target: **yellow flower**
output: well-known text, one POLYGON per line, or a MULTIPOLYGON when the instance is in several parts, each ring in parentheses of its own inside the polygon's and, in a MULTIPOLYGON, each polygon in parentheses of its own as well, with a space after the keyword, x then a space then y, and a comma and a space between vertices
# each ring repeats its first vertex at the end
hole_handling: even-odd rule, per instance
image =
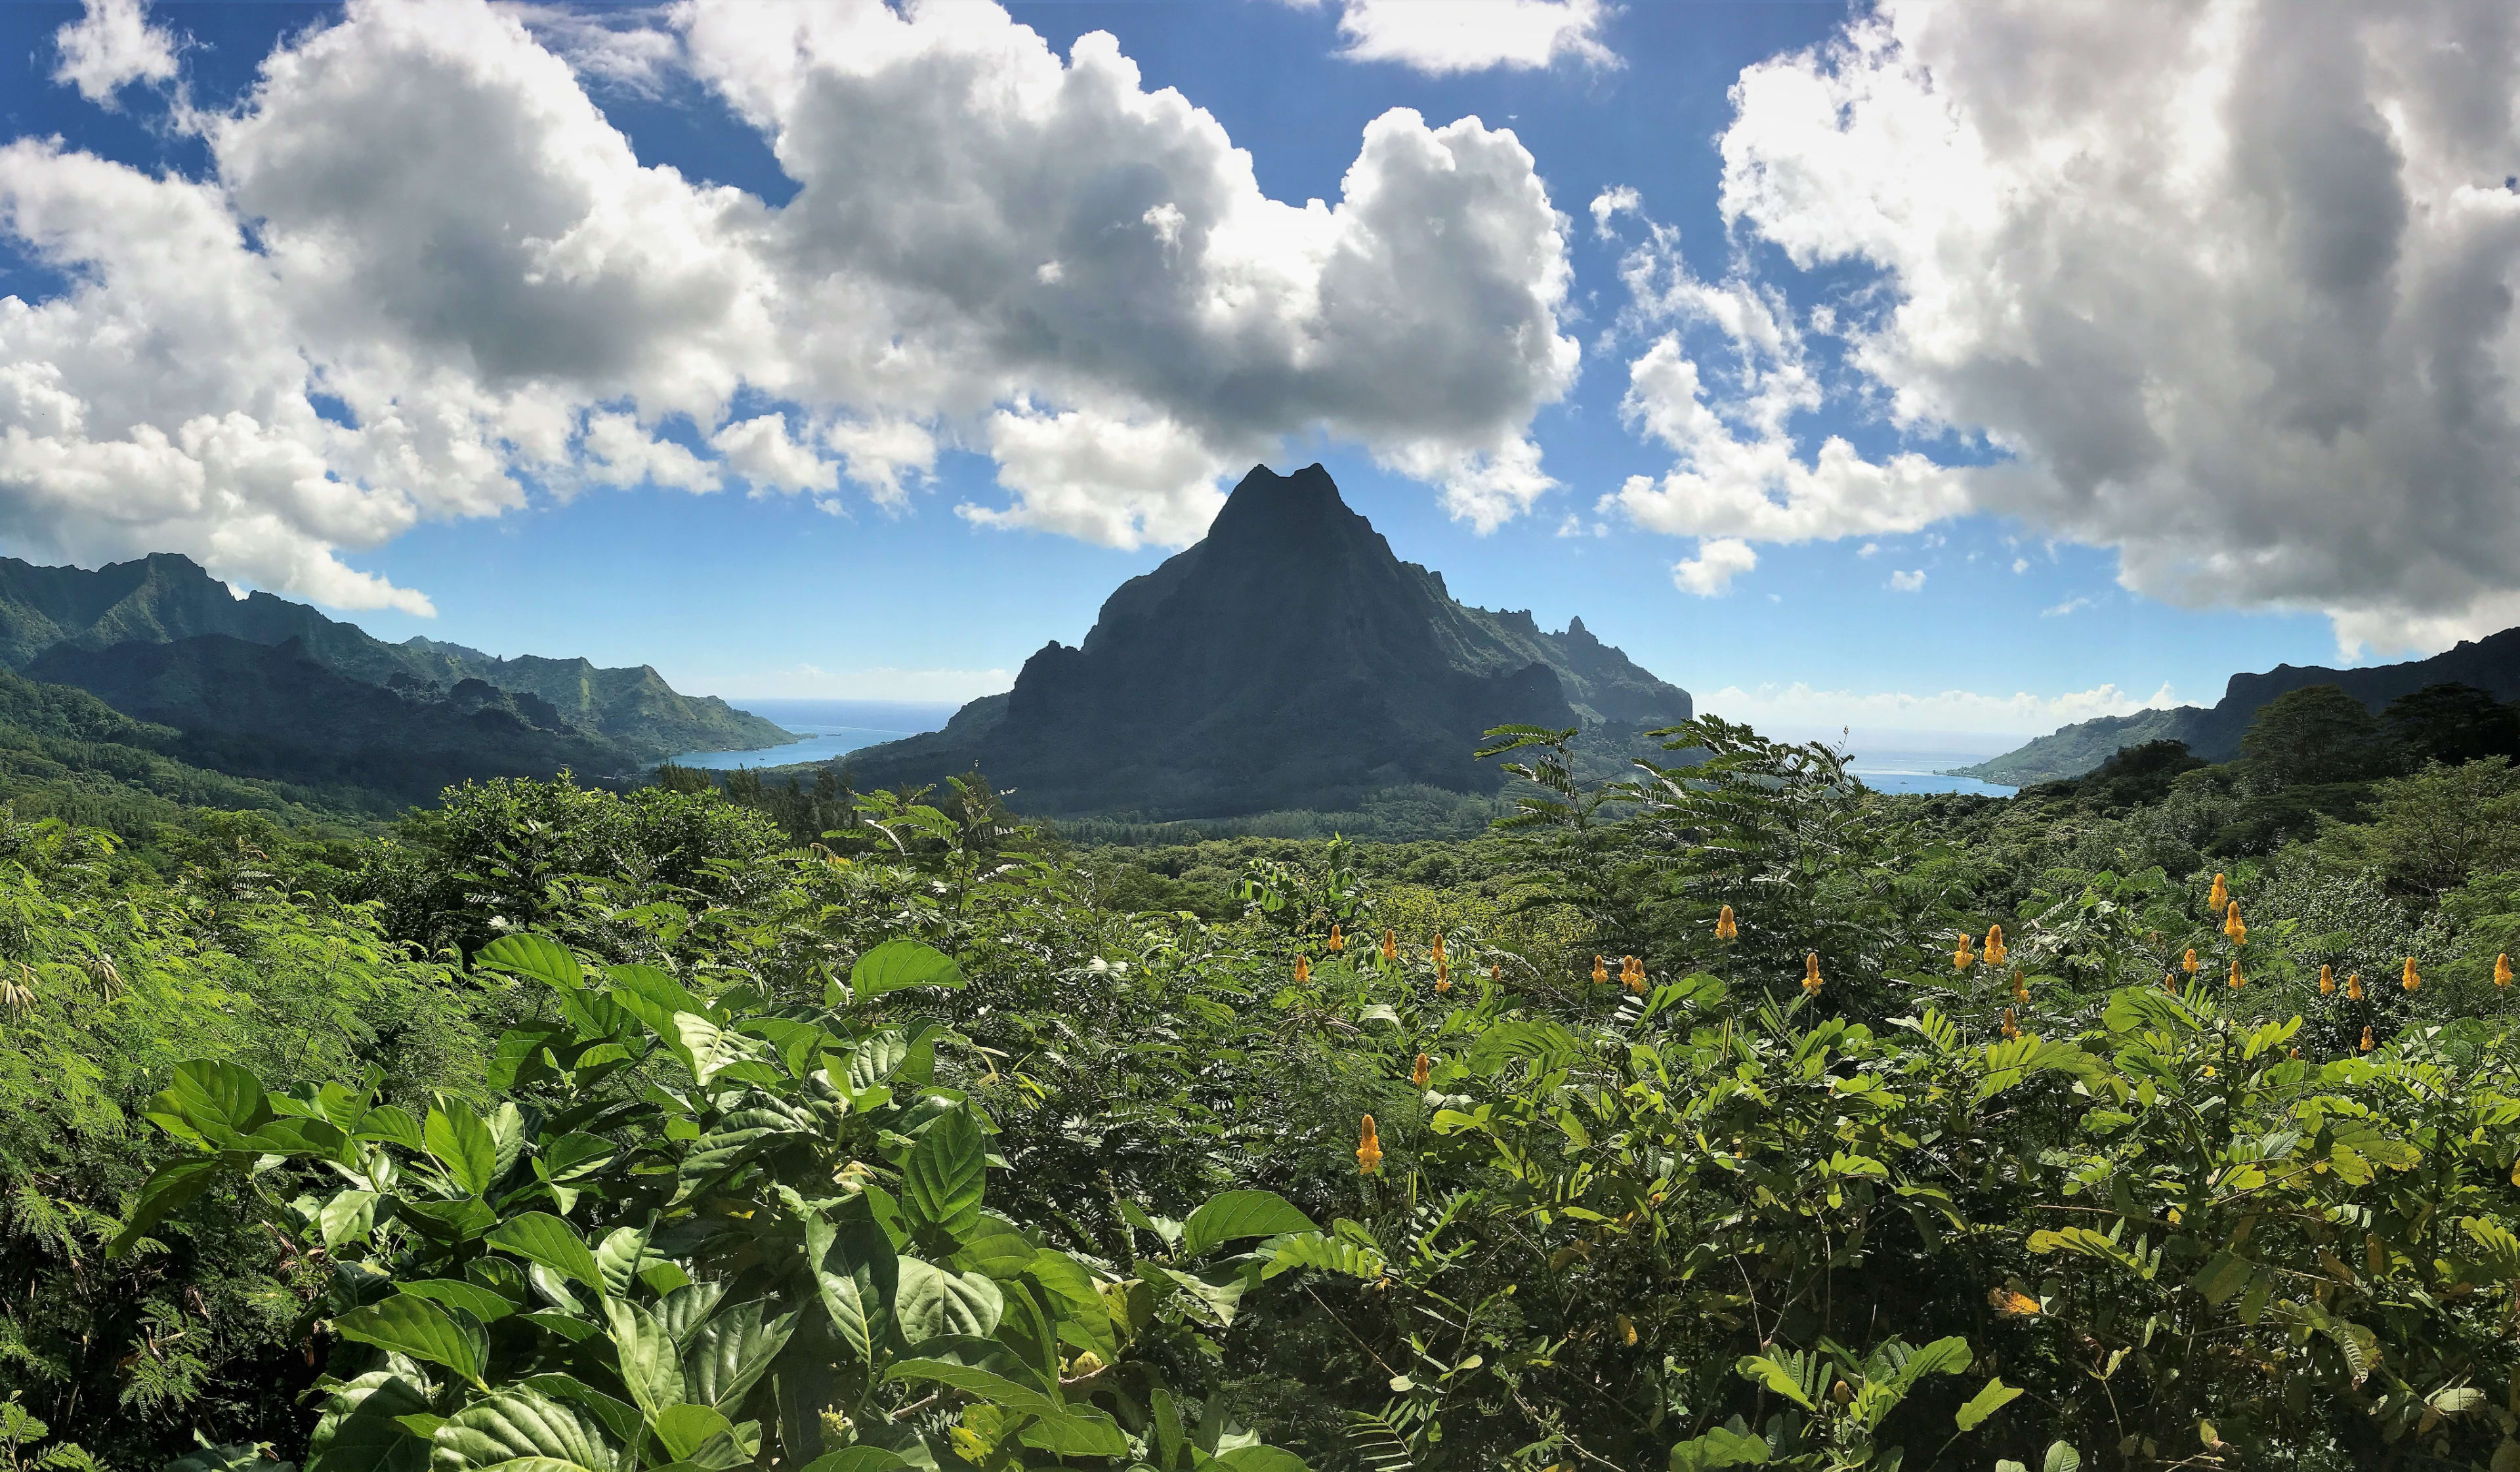
POLYGON ((2029 1000, 2029 994, 2023 974, 2016 970, 2012 977, 2012 994, 2017 1003, 2026 1004, 2029 1000))
POLYGON ((1609 978, 1606 962, 1603 958, 1597 954, 1592 971, 1592 981, 1597 985, 1607 985, 1609 978))
POLYGON ((2179 989, 2175 981, 2175 972, 2165 972, 2163 987, 2165 993, 2174 996, 2178 996, 2179 989))
POLYGON ((2332 964, 2322 964, 2318 982, 2318 988, 2321 996, 2332 996, 2336 989, 2335 982, 2332 971, 2332 964))
POLYGON ((2514 974, 2508 954, 2499 954, 2497 959, 2493 977, 2494 983, 2498 988, 2507 988, 2512 984, 2514 974))
POLYGON ((1623 1344, 1632 1348, 1638 1343, 1639 1335, 1631 1319, 1626 1315, 1618 1315, 1615 1319, 1615 1324, 1623 1344))
POLYGON ((1501 960, 1492 962, 1490 979, 1492 984, 1501 984, 1501 960))
POLYGON ((1299 957, 1295 962, 1294 979, 1299 984, 1308 982, 1311 972, 1311 967, 1308 958, 1299 957))
POLYGON ((1975 962, 1975 957, 1972 951, 1973 938, 1967 933, 1963 932, 1959 937, 1953 958, 1957 971, 1967 971, 1975 962))
POLYGON ((2205 1078, 2212 1078, 2216 1076, 2216 1070, 2213 1065, 2208 1064, 2203 1066, 2202 1073, 2205 1078))
POLYGON ((2247 933, 2236 900, 2228 904, 2224 930, 2234 946, 2245 945, 2247 933))
POLYGON ((1445 959, 1445 951, 1444 940, 1442 934, 1438 934, 1433 938, 1432 951, 1432 959, 1440 965, 1445 959))
POLYGON ((2365 1053, 2374 1048, 2375 1045, 2372 1028, 2366 1025, 2362 1030, 2359 1048, 2365 1053))
POLYGON ((2231 964, 2228 979, 2228 987, 2234 990, 2241 988, 2245 982, 2239 963, 2235 958, 2231 964))
POLYGON ((1626 989, 1634 994, 1642 995, 1648 990, 1643 963, 1640 958, 1628 957, 1623 963, 1621 979, 1626 989))
POLYGON ((2350 1001, 2364 1001, 2365 993, 2357 973, 2350 973, 2347 983, 2347 996, 2350 1001))
POLYGON ((2005 961, 2008 952, 2000 923, 1991 925, 1983 947, 1986 960, 1992 966, 2002 966, 2005 961))
POLYGON ((1412 1083, 1422 1090, 1427 1084, 1430 1074, 1430 1061, 1426 1053, 1420 1052, 1416 1055, 1412 1076, 1412 1083))
POLYGON ((1449 969, 1447 963, 1439 962, 1437 966, 1436 990, 1439 995, 1448 994, 1451 989, 1452 985, 1449 979, 1449 969))
POLYGON ((2218 871, 2214 876, 2208 901, 2209 912, 2219 914, 2224 912, 2228 902, 2229 896, 2225 874, 2218 871))
POLYGON ((1337 953, 1343 951, 1345 942, 1340 926, 1334 922, 1325 947, 1328 952, 1337 953))
POLYGON ((2016 1022, 2013 1009, 2007 1006, 2002 1013, 2002 1034, 2007 1040, 2017 1039, 2021 1034, 2016 1022))
POLYGON ((2404 990, 2410 994, 2416 992, 2421 985, 2415 959, 2410 956, 2406 959, 2404 965, 2402 984, 2404 990))
POLYGON ((1807 953, 1805 974, 1801 983, 1807 995, 1816 996, 1823 985, 1818 958, 1816 953, 1807 953))
POLYGON ((1728 904, 1722 907, 1715 927, 1715 935, 1718 940, 1729 942, 1737 938, 1737 927, 1732 907, 1728 904))
POLYGON ((1386 963, 1397 961, 1398 954, 1395 930, 1387 928, 1381 944, 1380 956, 1382 960, 1386 963))
POLYGON ((2185 954, 2182 964, 2183 970, 2190 975, 2194 975, 2199 969, 2199 962, 2196 951, 2190 948, 2185 954))
POLYGON ((1361 1174, 1372 1175, 1377 1171, 1383 1155, 1379 1144, 1373 1116, 1369 1113, 1362 1116, 1361 1139, 1355 1153, 1359 1162, 1361 1174))

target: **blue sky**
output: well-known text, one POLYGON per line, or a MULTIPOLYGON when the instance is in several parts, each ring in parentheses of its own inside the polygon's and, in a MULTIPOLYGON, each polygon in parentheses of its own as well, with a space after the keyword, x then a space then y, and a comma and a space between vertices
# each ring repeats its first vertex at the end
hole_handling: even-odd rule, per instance
MULTIPOLYGON (((237 582, 312 598, 381 634, 657 666, 681 689, 726 694, 958 698, 1001 688, 1033 648, 1081 636, 1109 588, 1168 557, 1246 465, 1323 463, 1403 557, 1441 569, 1460 599, 1586 624, 1717 709, 1782 725, 2032 732, 2157 696, 2211 702, 2231 671, 2422 650, 2515 621, 2500 379, 2476 430, 2444 431, 2455 389, 2408 367, 2444 360, 2433 287, 2503 279, 2513 250, 2491 191, 2512 140, 2508 117, 2435 126, 2369 95, 2335 127, 2392 118, 2396 199, 2449 190, 2472 216, 2462 248, 2402 229, 2375 271, 2320 245, 2385 197, 2279 198, 2297 174, 2243 148, 2257 120, 2312 136, 2334 86, 2276 26, 2224 28, 2278 80, 2226 101, 2213 146, 2162 169, 2140 117, 2182 20, 2145 10, 2108 46, 2070 25, 2076 7, 1984 25, 1833 4, 1568 4, 1552 46, 1438 55, 1409 2, 1008 5, 1068 68, 1081 36, 1107 31, 1148 95, 1173 88, 1245 154, 1259 198, 1337 204, 1372 125, 1399 108, 1423 119, 1390 136, 1421 156, 1474 116, 1496 190, 1402 223, 1441 239, 1376 290, 1434 301, 1404 353, 1349 346, 1335 323, 1282 363, 1179 391, 1102 361, 1204 348, 1196 322, 1096 327, 1141 307, 1128 290, 1083 304, 1030 368, 991 361, 1014 286, 942 276, 959 242, 917 223, 929 181, 869 182, 870 130, 969 166, 936 195, 992 201, 1096 130, 999 174, 987 140, 915 135, 958 121, 819 113, 791 99, 818 76, 739 11, 723 35, 662 13, 439 10, 398 35, 373 11, 118 2, 1 8, 0 290, 49 318, 0 322, 0 373, 82 403, 0 389, 0 547, 40 561, 186 550, 237 582), (627 195, 598 273, 656 239, 767 280, 880 298, 863 338, 808 341, 831 321, 726 332, 678 305, 708 262, 568 315, 536 316, 551 269, 464 256, 434 222, 516 187, 515 216, 575 208, 662 164, 679 174, 670 209, 627 195), (479 166, 432 128, 507 115, 464 89, 542 89, 518 116, 561 116, 578 91, 640 166, 572 178, 479 166), (229 278, 116 253, 178 219, 242 241, 229 278), (1099 425, 1179 468, 1104 499, 1086 443, 1099 425), (914 424, 890 486, 818 427, 914 424), (951 343, 910 387, 862 361, 926 331, 951 343), (2072 62, 2091 96, 2011 97, 2002 81, 2072 62), (422 408, 476 414, 488 451, 434 443, 422 408), (1428 359, 1460 368, 1459 404, 1395 386, 1428 359), (794 434, 754 462, 726 433, 768 413, 794 434), (2319 380, 2328 332, 2382 345, 2319 380), (1056 445, 1014 469, 1008 407, 1056 445), (1457 261, 1448 241, 1518 231, 1491 259, 1457 261), (254 323, 292 322, 248 353, 216 321, 254 323), (636 453, 598 449, 604 416, 635 429, 636 453), (380 203, 358 182, 390 166, 398 183, 380 203), (386 405, 419 426, 385 444, 386 405)), ((1197 143, 1178 128, 1162 153, 1116 153, 1051 188, 1179 190, 1197 231, 1197 183, 1157 177, 1197 143)), ((1066 290, 1091 264, 1025 258, 1025 292, 1066 290)), ((2327 50, 2371 61, 2400 40, 2341 31, 2327 50)), ((2489 324, 2469 345, 2497 369, 2507 339, 2489 324)))

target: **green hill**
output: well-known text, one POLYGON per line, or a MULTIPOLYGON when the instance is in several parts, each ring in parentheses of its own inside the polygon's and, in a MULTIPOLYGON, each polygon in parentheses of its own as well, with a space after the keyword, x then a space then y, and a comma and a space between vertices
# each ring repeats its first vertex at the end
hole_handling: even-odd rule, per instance
MULTIPOLYGON (((546 701, 568 723, 616 743, 635 764, 698 749, 750 749, 795 739, 790 733, 716 698, 680 695, 651 667, 600 669, 584 659, 500 658, 470 647, 419 638, 392 645, 300 603, 258 591, 241 599, 186 557, 162 554, 90 570, 0 558, 0 665, 22 673, 58 646, 92 651, 122 644, 155 646, 213 635, 272 647, 294 643, 304 657, 368 686, 450 690, 469 679, 546 701)), ((167 706, 165 715, 188 730, 204 715, 167 706)))

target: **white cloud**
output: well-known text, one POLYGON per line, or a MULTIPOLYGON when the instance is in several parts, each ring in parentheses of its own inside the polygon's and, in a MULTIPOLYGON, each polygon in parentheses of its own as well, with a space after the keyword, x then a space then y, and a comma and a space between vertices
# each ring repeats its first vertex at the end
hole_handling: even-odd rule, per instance
POLYGON ((1218 121, 1170 89, 1149 92, 1109 35, 1083 36, 1064 59, 994 6, 849 3, 777 10, 724 0, 598 17, 472 0, 355 0, 338 20, 292 35, 232 112, 202 118, 210 177, 154 176, 40 140, 0 147, 0 234, 70 282, 49 301, 0 300, 0 535, 74 560, 177 549, 237 579, 354 606, 426 602, 340 562, 424 519, 493 515, 521 505, 532 482, 565 493, 608 478, 709 491, 733 478, 840 506, 841 480, 897 507, 950 447, 999 454, 1006 505, 970 509, 974 519, 1132 545, 1195 538, 1218 500, 1215 474, 1270 456, 1287 434, 1329 434, 1436 486, 1452 512, 1483 529, 1521 513, 1551 487, 1529 425, 1573 383, 1578 346, 1558 326, 1568 284, 1564 222, 1512 133, 1393 110, 1368 124, 1336 201, 1272 201, 1218 121), (765 136, 798 190, 785 206, 642 163, 587 95, 587 84, 644 85, 681 67, 765 136))
POLYGON ((2029 558, 2016 557, 2011 563, 2011 571, 2017 575, 2027 572, 2030 565, 2029 558))
POLYGON ((113 109, 117 90, 136 81, 162 82, 172 80, 178 72, 175 40, 168 30, 149 23, 145 0, 87 0, 81 20, 62 25, 53 36, 59 57, 52 79, 76 88, 87 101, 113 109))
POLYGON ((1496 68, 1538 69, 1565 58, 1597 67, 1617 67, 1618 59, 1598 36, 1611 11, 1601 0, 1345 0, 1338 24, 1350 60, 1393 62, 1435 76, 1496 68))
POLYGON ((1714 538, 1699 540, 1696 556, 1673 565, 1674 584, 1687 592, 1702 597, 1716 597, 1728 593, 1732 578, 1755 569, 1758 560, 1756 552, 1744 541, 1733 538, 1714 538))
POLYGON ((2042 610, 2041 617, 2059 617, 2068 616, 2080 610, 2092 606, 2093 602, 2090 597, 2075 596, 2042 610))
MULTIPOLYGON (((1854 367, 1901 426, 1975 437, 2008 464, 1948 475, 1916 512, 1991 511, 2018 516, 2048 535, 2117 549, 2125 586, 2185 605, 2318 608, 2332 617, 2342 646, 2434 647, 2520 616, 2520 196, 2500 186, 2520 152, 2511 78, 2520 72, 2520 28, 2502 0, 2461 0, 2306 14, 2277 0, 2085 0, 1953 7, 1890 0, 1860 12, 1835 43, 1747 68, 1722 144, 1725 214, 1743 237, 1774 244, 1800 267, 1874 273, 1835 302, 1854 367)), ((1680 529, 1764 536, 1732 503, 1691 491, 1670 520, 1680 529)))
POLYGON ((1886 586, 1892 591, 1904 593, 1916 593, 1921 591, 1926 581, 1926 574, 1922 569, 1912 570, 1892 570, 1886 586))
POLYGON ((2051 695, 2017 692, 2006 695, 1957 690, 1926 693, 1819 690, 1799 684, 1725 688, 1698 697, 1698 708, 1760 727, 1834 728, 1838 725, 1945 732, 2044 734, 2065 724, 2176 704, 2173 690, 2166 684, 2147 697, 2138 697, 2111 683, 2084 691, 2051 695))

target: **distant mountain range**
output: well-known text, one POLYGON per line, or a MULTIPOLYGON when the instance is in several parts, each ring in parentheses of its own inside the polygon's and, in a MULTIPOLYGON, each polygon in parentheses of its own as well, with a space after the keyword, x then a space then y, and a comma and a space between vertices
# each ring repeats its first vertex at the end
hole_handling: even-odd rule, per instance
POLYGON ((498 658, 474 649, 421 638, 391 645, 307 606, 259 592, 241 599, 184 556, 159 555, 91 570, 0 558, 0 665, 32 681, 88 691, 127 717, 172 731, 148 734, 148 747, 184 763, 248 778, 366 790, 398 801, 425 801, 449 781, 501 776, 547 776, 565 766, 589 776, 626 775, 666 756, 689 750, 756 748, 793 740, 792 734, 716 698, 678 694, 651 668, 602 669, 583 659, 498 658))
POLYGON ((2022 785, 2081 776, 2094 769, 2121 748, 2160 739, 2181 739, 2198 757, 2219 763, 2239 755, 2240 742, 2259 709, 2281 694, 2313 686, 2336 684, 2376 713, 2401 696, 2437 685, 2454 683, 2477 687, 2503 700, 2520 699, 2520 627, 2470 642, 2426 659, 2355 669, 2281 665, 2269 672, 2233 674, 2222 700, 2210 707, 2187 705, 2076 723, 1957 774, 2004 784, 2022 785))
POLYGON ((1597 739, 1614 742, 1692 715, 1689 693, 1651 675, 1573 620, 1562 633, 1540 630, 1530 612, 1470 608, 1452 599, 1440 574, 1400 560, 1317 464, 1283 477, 1257 467, 1236 488, 1202 541, 1113 592, 1079 647, 1053 642, 1026 661, 1012 691, 968 703, 942 731, 851 753, 851 777, 862 789, 934 781, 977 767, 1028 813, 1127 813, 1152 818, 1213 818, 1285 809, 1338 810, 1376 790, 1417 783, 1466 792, 1494 791, 1502 777, 1471 754, 1482 731, 1505 723, 1585 728, 1597 739))

